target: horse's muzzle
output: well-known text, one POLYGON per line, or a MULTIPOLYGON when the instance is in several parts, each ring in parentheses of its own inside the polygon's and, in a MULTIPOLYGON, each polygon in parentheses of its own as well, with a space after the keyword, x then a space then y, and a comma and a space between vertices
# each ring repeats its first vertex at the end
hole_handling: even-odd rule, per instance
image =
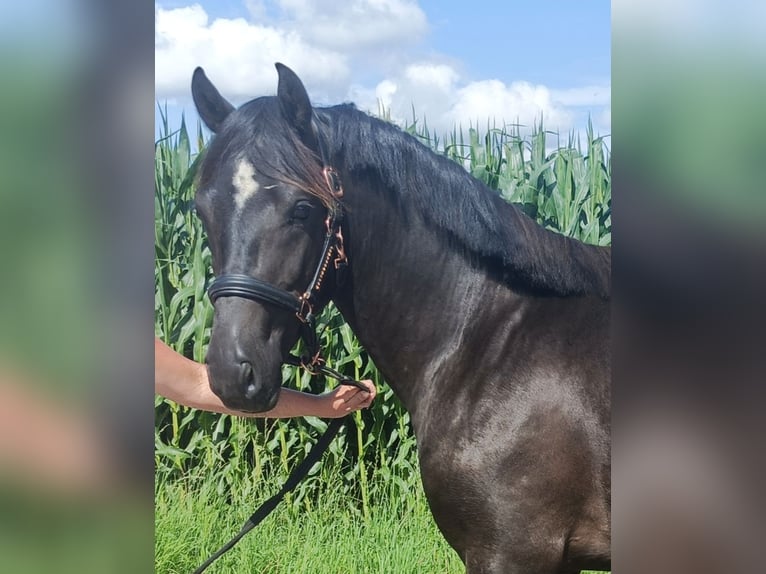
POLYGON ((244 360, 223 365, 213 362, 208 362, 208 374, 211 389, 221 400, 227 408, 247 412, 264 412, 272 409, 278 401, 280 386, 267 384, 258 376, 251 362, 244 360))

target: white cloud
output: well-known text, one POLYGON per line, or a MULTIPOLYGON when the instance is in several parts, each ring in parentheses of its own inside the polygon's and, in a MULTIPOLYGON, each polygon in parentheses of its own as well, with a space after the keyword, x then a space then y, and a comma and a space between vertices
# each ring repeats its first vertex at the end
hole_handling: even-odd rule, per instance
POLYGON ((384 107, 394 121, 401 123, 412 119, 412 107, 421 118, 426 114, 430 126, 432 118, 441 126, 441 118, 455 93, 459 76, 453 68, 445 64, 424 62, 416 62, 407 66, 400 75, 387 78, 378 83, 374 89, 369 89, 359 86, 352 86, 349 91, 348 98, 364 111, 377 112, 380 105, 384 107))
POLYGON ((218 88, 226 97, 236 101, 276 92, 276 75, 273 62, 280 61, 288 65, 299 74, 308 87, 324 90, 348 79, 349 70, 346 58, 335 52, 318 48, 307 43, 296 32, 249 23, 244 18, 211 20, 200 4, 169 10, 155 8, 155 90, 158 98, 189 95, 191 74, 196 66, 202 66, 218 88))
POLYGON ((438 55, 427 59, 414 57, 411 43, 420 40, 428 30, 427 19, 415 1, 407 0, 356 0, 343 4, 330 0, 281 0, 268 4, 262 0, 244 0, 243 9, 251 18, 212 19, 200 4, 174 9, 155 8, 155 54, 156 96, 161 100, 176 99, 190 103, 190 80, 193 69, 202 65, 220 91, 236 105, 257 96, 276 93, 277 78, 273 63, 279 61, 293 68, 304 81, 315 105, 352 101, 361 109, 378 114, 381 104, 398 124, 412 121, 412 111, 432 129, 442 134, 459 125, 485 127, 487 122, 519 123, 529 129, 543 117, 546 128, 563 132, 583 126, 591 113, 596 130, 604 132, 609 130, 611 95, 608 83, 557 90, 523 81, 505 82, 495 79, 465 82, 455 64, 438 55), (360 78, 368 84, 349 84, 351 78, 360 78))
POLYGON ((426 16, 414 0, 354 0, 350 2, 337 2, 337 0, 280 0, 279 4, 287 16, 288 23, 314 45, 335 50, 366 50, 381 49, 388 50, 393 45, 416 42, 422 38, 428 29, 426 16))
POLYGON ((597 90, 588 87, 562 91, 553 91, 542 85, 534 85, 527 82, 514 82, 508 85, 496 79, 470 82, 461 86, 459 74, 449 65, 420 62, 408 66, 401 76, 384 80, 372 90, 355 87, 350 92, 350 97, 362 109, 375 112, 381 102, 390 112, 392 119, 401 123, 411 121, 413 104, 417 115, 426 119, 430 129, 443 133, 461 125, 465 127, 471 125, 483 128, 488 120, 500 126, 504 123, 521 123, 529 131, 543 116, 546 127, 564 132, 574 127, 576 113, 570 107, 574 105, 586 105, 589 98, 592 105, 608 102, 609 89, 601 87, 597 90))
POLYGON ((444 92, 451 92, 459 78, 459 76, 455 70, 449 66, 444 64, 433 64, 419 63, 408 66, 404 73, 405 77, 411 84, 440 90, 444 92))
POLYGON ((498 80, 486 80, 471 83, 458 91, 457 98, 448 115, 454 122, 462 122, 464 126, 467 120, 475 125, 488 119, 509 122, 518 122, 523 125, 531 127, 542 115, 547 126, 563 130, 569 129, 572 124, 571 114, 562 106, 555 103, 548 88, 541 85, 534 85, 527 82, 513 82, 509 86, 498 80))

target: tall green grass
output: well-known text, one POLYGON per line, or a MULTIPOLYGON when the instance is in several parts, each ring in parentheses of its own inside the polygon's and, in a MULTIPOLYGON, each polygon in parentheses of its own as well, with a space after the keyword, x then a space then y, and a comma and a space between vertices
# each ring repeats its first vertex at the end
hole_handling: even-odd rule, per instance
MULTIPOLYGON (((252 547, 241 560, 260 560, 263 567, 218 571, 329 572, 347 571, 454 572, 454 559, 430 519, 407 530, 407 509, 425 508, 417 463, 416 445, 408 416, 338 312, 331 304, 320 317, 321 342, 329 364, 350 377, 373 379, 380 394, 370 409, 354 415, 355 429, 342 431, 322 461, 288 498, 269 526, 260 527, 257 535, 281 546, 276 554, 252 547), (366 558, 361 562, 332 562, 341 558, 329 558, 322 568, 297 556, 291 566, 279 566, 282 555, 292 552, 292 538, 284 538, 286 525, 294 525, 311 538, 320 539, 319 524, 331 524, 345 545, 363 544, 372 557, 401 548, 402 569, 378 568, 366 558), (373 540, 355 530, 372 529, 373 536, 385 537, 387 519, 403 539, 373 540), (428 542, 424 548, 413 539, 419 537, 428 542), (417 567, 425 559, 431 566, 417 567)), ((156 564, 159 572, 185 571, 208 551, 226 541, 246 518, 244 507, 273 493, 326 427, 326 422, 312 417, 287 421, 239 418, 188 409, 158 397, 155 401, 155 442, 157 529, 156 564), (192 527, 192 517, 200 514, 203 525, 192 527), (237 521, 226 520, 228 512, 237 512, 237 521)), ((609 149, 589 128, 584 143, 569 134, 566 145, 550 150, 549 139, 559 137, 538 125, 525 137, 520 126, 456 129, 442 140, 415 119, 405 129, 436 151, 456 161, 508 201, 513 201, 546 227, 603 246, 611 241, 611 170, 609 149)), ((173 131, 164 113, 160 139, 155 144, 155 333, 183 355, 202 361, 209 341, 213 312, 204 290, 211 279, 210 252, 199 220, 193 212, 194 180, 198 159, 185 121, 173 131)), ((283 382, 290 387, 314 393, 325 392, 332 384, 291 367, 283 368, 283 382)), ((199 126, 194 136, 197 149, 204 149, 205 140, 199 126)))
MULTIPOLYGON (((459 559, 436 529, 421 488, 414 484, 405 498, 389 493, 370 507, 367 513, 359 512, 360 500, 344 495, 342 489, 343 475, 336 466, 322 466, 313 478, 326 485, 310 498, 289 497, 268 518, 211 568, 212 572, 333 573, 358 572, 460 573, 464 570, 459 559)), ((164 482, 157 488, 155 528, 156 560, 154 572, 187 574, 238 531, 259 501, 274 493, 276 480, 245 480, 220 493, 215 482, 194 479, 164 482)))

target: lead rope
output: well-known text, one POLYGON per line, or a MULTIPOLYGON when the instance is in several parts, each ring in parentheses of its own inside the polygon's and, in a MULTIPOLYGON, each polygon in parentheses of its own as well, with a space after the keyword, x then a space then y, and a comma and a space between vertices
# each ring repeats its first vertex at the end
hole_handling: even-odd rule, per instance
POLYGON ((307 474, 311 468, 320 458, 340 429, 346 419, 351 422, 351 418, 347 416, 342 418, 332 419, 325 432, 315 444, 300 464, 295 468, 279 491, 273 496, 262 503, 248 519, 238 533, 195 570, 193 574, 200 574, 217 559, 233 547, 251 530, 266 518, 276 507, 286 494, 292 491, 307 474))
MULTIPOLYGON (((238 533, 205 561, 193 574, 201 574, 216 560, 232 548, 251 530, 265 519, 283 499, 285 495, 293 490, 325 452, 345 421, 351 426, 354 420, 348 415, 344 417, 332 419, 324 433, 302 461, 292 472, 279 491, 274 495, 262 503, 248 519, 238 533)), ((367 388, 358 381, 344 376, 338 371, 321 362, 309 366, 302 359, 291 354, 284 363, 304 368, 312 375, 324 374, 338 380, 340 385, 353 386, 363 391, 368 392, 367 388)))

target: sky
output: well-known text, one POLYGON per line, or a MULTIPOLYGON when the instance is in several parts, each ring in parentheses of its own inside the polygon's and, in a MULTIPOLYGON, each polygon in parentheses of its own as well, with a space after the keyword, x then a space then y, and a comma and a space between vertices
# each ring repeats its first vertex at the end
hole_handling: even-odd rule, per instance
POLYGON ((274 62, 281 62, 293 69, 303 81, 315 106, 351 102, 364 111, 377 113, 382 104, 400 125, 415 116, 441 135, 458 126, 519 123, 529 130, 542 115, 546 128, 565 133, 584 130, 590 117, 598 134, 607 135, 611 132, 610 1, 573 2, 569 0, 499 0, 491 2, 439 0, 212 0, 199 1, 167 0, 155 4, 155 94, 158 105, 167 106, 171 127, 179 125, 182 112, 192 127, 198 120, 191 100, 190 81, 193 69, 201 65, 221 93, 235 105, 276 92, 277 78, 274 62))

